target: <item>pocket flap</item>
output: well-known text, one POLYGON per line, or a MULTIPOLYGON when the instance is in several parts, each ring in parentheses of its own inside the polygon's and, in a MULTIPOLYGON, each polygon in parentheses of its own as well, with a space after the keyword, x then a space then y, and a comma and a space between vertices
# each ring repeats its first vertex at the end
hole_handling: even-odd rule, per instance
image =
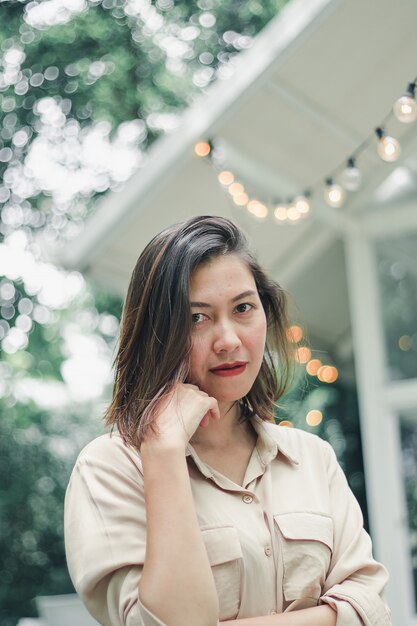
POLYGON ((243 558, 241 546, 236 529, 231 525, 226 527, 218 527, 201 529, 203 539, 208 555, 210 565, 213 566, 235 560, 239 558, 243 558))
POLYGON ((325 544, 331 549, 333 548, 333 522, 331 518, 320 514, 301 512, 290 512, 292 513, 278 514, 273 516, 281 532, 285 539, 294 540, 309 540, 318 541, 325 544))

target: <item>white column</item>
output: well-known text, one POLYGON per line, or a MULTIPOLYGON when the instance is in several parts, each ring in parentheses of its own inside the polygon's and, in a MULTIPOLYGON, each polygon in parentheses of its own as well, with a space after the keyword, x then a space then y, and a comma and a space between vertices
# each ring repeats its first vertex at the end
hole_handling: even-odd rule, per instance
POLYGON ((365 476, 370 523, 375 555, 389 570, 391 579, 387 589, 387 599, 391 607, 394 626, 412 626, 411 584, 408 566, 406 506, 402 481, 398 419, 384 400, 384 392, 388 382, 385 349, 385 342, 382 324, 375 253, 371 242, 360 234, 351 232, 345 235, 345 251, 354 347, 356 376, 359 400, 361 431, 364 454, 365 476))

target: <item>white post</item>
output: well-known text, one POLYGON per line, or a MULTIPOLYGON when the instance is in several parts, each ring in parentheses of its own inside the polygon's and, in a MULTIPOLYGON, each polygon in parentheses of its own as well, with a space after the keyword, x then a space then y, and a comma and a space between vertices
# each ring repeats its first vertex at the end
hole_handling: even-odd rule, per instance
POLYGON ((412 620, 410 577, 407 568, 409 564, 406 539, 408 532, 404 491, 402 480, 398 425, 397 417, 384 401, 384 391, 388 382, 385 351, 385 343, 382 325, 376 262, 373 246, 362 234, 351 232, 345 235, 345 251, 355 359, 355 364, 361 421, 361 431, 364 453, 365 477, 371 530, 376 557, 384 563, 390 572, 390 582, 387 588, 387 599, 392 611, 393 626, 411 626, 412 620))

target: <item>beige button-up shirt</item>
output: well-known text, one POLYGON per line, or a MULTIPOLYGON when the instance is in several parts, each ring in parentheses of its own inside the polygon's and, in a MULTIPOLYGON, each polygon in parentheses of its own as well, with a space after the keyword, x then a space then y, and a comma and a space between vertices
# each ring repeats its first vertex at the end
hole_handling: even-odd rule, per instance
MULTIPOLYGON (((311 607, 327 602, 337 611, 337 626, 391 626, 389 611, 381 595, 388 577, 385 568, 372 558, 370 538, 364 529, 361 512, 330 445, 315 436, 300 430, 281 427, 252 418, 258 439, 247 468, 243 486, 238 485, 203 462, 189 443, 187 450, 187 461, 197 516, 219 597, 219 620, 246 618, 311 607)), ((166 626, 138 600, 138 588, 145 556, 146 540, 146 519, 143 476, 140 454, 133 448, 125 446, 118 434, 100 436, 84 448, 75 465, 66 494, 65 509, 65 539, 69 571, 75 587, 92 615, 104 626, 166 626)))

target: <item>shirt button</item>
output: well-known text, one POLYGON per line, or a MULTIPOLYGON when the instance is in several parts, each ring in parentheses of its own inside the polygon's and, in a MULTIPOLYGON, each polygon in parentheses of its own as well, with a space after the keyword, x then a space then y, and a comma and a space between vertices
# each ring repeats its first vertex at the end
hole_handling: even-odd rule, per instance
POLYGON ((243 502, 248 503, 252 503, 253 499, 252 495, 246 494, 242 497, 243 502))
POLYGON ((271 557, 272 551, 271 546, 266 546, 264 549, 265 555, 269 557, 270 555, 271 557))

